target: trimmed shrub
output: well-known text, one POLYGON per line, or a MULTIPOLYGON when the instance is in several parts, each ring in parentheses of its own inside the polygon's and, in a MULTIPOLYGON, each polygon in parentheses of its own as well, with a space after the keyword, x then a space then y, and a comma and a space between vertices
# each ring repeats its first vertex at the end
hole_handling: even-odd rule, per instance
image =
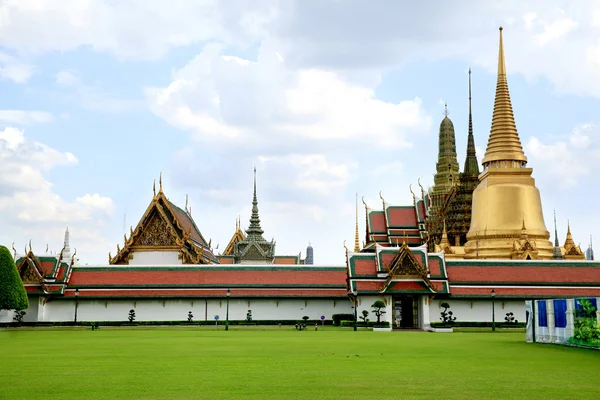
POLYGON ((352 314, 333 314, 332 317, 333 324, 337 326, 340 326, 340 322, 343 321, 353 321, 354 319, 354 315, 352 314))
POLYGON ((13 310, 26 310, 29 306, 26 290, 16 268, 14 260, 8 248, 0 245, 0 309, 13 310))
MULTIPOLYGON (((366 325, 369 327, 380 328, 389 328, 390 326, 389 322, 385 321, 380 322, 380 323, 368 321, 366 325)), ((340 324, 341 327, 353 327, 354 325, 354 321, 347 321, 343 320, 340 324)), ((357 327, 365 327, 365 323, 363 322, 359 322, 358 324, 357 322, 357 327)))
MULTIPOLYGON (((492 322, 470 321, 455 321, 450 325, 446 324, 442 322, 433 322, 429 325, 434 328, 445 327, 451 326, 453 327, 474 328, 492 328, 492 322)), ((496 322, 495 325, 498 328, 525 328, 526 323, 517 322, 508 324, 504 322, 496 322)))

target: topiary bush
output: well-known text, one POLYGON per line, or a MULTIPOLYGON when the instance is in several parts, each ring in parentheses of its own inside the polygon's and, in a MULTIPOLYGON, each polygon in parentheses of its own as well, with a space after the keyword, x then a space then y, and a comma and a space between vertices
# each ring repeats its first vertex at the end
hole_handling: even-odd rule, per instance
POLYGON ((337 326, 340 326, 340 322, 343 321, 353 321, 354 319, 354 315, 352 314, 333 314, 332 317, 333 324, 337 326))
POLYGON ((26 310, 29 306, 26 290, 16 268, 14 260, 8 248, 0 245, 0 309, 13 310, 26 310))

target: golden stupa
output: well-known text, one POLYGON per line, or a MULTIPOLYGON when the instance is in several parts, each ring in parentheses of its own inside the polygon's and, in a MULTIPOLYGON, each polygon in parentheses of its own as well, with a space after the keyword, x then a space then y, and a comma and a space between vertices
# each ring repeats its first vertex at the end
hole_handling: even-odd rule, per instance
POLYGON ((527 168, 527 158, 524 153, 516 127, 507 83, 502 36, 502 26, 500 31, 497 85, 491 130, 485 155, 482 161, 484 170, 479 177, 479 184, 473 193, 471 222, 464 250, 465 259, 551 259, 553 255, 553 246, 549 239, 550 235, 544 221, 540 194, 532 176, 533 168, 527 168))

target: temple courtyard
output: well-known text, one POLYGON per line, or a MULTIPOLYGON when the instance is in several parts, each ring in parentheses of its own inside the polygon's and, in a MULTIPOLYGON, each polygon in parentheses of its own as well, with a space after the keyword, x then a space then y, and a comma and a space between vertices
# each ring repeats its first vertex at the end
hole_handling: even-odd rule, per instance
POLYGON ((140 327, 106 327, 93 331, 89 328, 13 328, 0 330, 0 369, 3 383, 0 398, 13 399, 43 398, 48 399, 266 399, 296 398, 317 399, 395 398, 402 399, 565 399, 600 398, 600 382, 598 378, 600 351, 552 345, 526 343, 524 331, 473 329, 446 334, 412 331, 387 333, 328 327, 323 331, 297 331, 290 327, 234 327, 226 333, 222 327, 140 327))

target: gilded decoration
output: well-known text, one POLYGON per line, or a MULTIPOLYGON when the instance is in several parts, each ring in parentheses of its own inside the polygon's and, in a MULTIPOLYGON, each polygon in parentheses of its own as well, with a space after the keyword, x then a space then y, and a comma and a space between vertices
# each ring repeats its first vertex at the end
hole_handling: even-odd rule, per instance
POLYGON ((395 280, 404 278, 417 277, 421 278, 426 285, 433 291, 436 292, 428 277, 428 273, 424 267, 419 264, 410 250, 407 244, 403 243, 397 254, 388 265, 383 267, 388 271, 388 277, 382 286, 381 291, 385 291, 392 281, 395 280))
POLYGON ((162 176, 159 180, 159 188, 158 192, 153 188, 153 198, 146 211, 135 229, 130 227, 130 237, 124 236, 124 247, 117 246, 117 254, 113 257, 109 252, 109 264, 128 264, 132 258, 135 251, 179 250, 179 257, 183 264, 204 264, 217 261, 209 247, 205 242, 192 219, 188 209, 184 210, 180 209, 167 199, 162 188, 162 176), (192 229, 195 229, 194 234, 196 239, 192 239, 192 229))
POLYGON ((147 225, 143 229, 141 234, 136 239, 134 243, 135 246, 174 246, 178 245, 171 229, 162 217, 155 213, 151 218, 147 225))

